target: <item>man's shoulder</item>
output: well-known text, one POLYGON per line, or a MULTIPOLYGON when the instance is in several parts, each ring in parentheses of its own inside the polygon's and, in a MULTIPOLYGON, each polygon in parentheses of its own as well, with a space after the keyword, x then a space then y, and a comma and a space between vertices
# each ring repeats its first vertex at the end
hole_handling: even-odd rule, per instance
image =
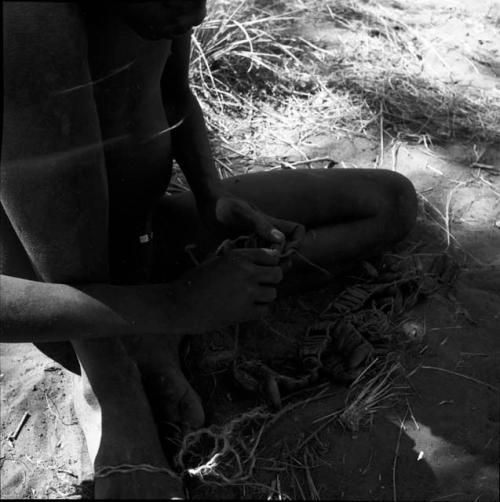
POLYGON ((79 3, 75 2, 24 2, 12 1, 3 3, 3 11, 4 29, 15 32, 19 35, 42 32, 46 35, 48 40, 54 38, 54 35, 69 33, 76 28, 77 30, 83 28, 83 23, 84 11, 79 3))
POLYGON ((3 15, 5 87, 6 96, 19 96, 19 85, 50 91, 56 91, 61 84, 67 86, 68 82, 74 79, 79 79, 86 52, 87 39, 84 18, 81 8, 74 2, 3 2, 3 15))

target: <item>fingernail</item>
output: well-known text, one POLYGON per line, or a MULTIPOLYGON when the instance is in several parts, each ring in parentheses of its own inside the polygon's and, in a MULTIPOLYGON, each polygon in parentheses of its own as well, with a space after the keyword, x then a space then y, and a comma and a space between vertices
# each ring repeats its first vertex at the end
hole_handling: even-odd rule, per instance
POLYGON ((271 235, 276 239, 280 241, 282 241, 284 237, 283 233, 277 229, 273 229, 272 231, 271 229, 271 235))
POLYGON ((279 253, 279 251, 275 249, 267 248, 261 248, 269 254, 273 256, 277 256, 279 253))

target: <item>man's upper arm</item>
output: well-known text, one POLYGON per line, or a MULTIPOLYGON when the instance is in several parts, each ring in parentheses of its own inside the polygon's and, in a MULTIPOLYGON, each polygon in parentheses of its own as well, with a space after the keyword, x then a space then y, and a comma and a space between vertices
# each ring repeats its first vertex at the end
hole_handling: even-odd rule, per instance
POLYGON ((92 282, 107 278, 107 190, 102 147, 97 116, 87 61, 87 43, 84 23, 76 3, 36 2, 4 2, 4 107, 0 190, 1 200, 10 221, 41 279, 53 282, 92 282))
POLYGON ((185 102, 190 95, 189 78, 189 73, 191 38, 191 29, 187 34, 174 40, 171 47, 171 52, 164 69, 161 82, 163 97, 166 106, 174 106, 179 103, 186 104, 185 102))

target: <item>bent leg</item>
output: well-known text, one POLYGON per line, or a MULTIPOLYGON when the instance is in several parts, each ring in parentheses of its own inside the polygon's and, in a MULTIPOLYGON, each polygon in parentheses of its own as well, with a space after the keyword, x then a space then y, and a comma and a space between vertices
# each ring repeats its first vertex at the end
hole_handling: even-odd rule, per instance
MULTIPOLYGON (((307 258, 334 272, 339 272, 350 262, 371 255, 403 237, 413 225, 416 209, 415 193, 411 184, 406 178, 390 171, 362 170, 304 171, 263 173, 236 177, 224 182, 226 188, 235 195, 244 198, 272 216, 302 223, 308 229, 301 251, 307 258)), ((181 372, 177 350, 177 340, 144 338, 127 342, 126 348, 139 365, 150 395, 163 404, 155 410, 158 418, 187 423, 193 428, 203 424, 203 411, 198 398, 181 372)), ((155 214, 153 231, 158 265, 154 280, 166 280, 180 273, 189 266, 189 259, 183 248, 188 244, 196 244, 200 249, 200 258, 218 245, 201 224, 192 194, 186 193, 178 196, 166 197, 155 214)), ((96 348, 95 344, 88 343, 78 348, 78 354, 92 387, 99 401, 106 403, 106 409, 100 411, 104 424, 119 421, 116 410, 120 410, 120 417, 134 414, 129 402, 115 403, 117 397, 111 386, 114 379, 102 374, 111 364, 102 359, 104 351, 96 348), (89 358, 86 368, 85 355, 93 344, 96 359, 89 358)), ((139 423, 152 424, 149 409, 136 381, 131 387, 137 388, 134 400, 140 403, 139 423)), ((293 270, 302 284, 316 272, 298 260, 293 270)), ((108 448, 101 447, 95 453, 96 461, 102 462, 97 452, 114 451, 111 435, 108 448)), ((115 388, 128 388, 130 384, 119 378, 115 388)), ((122 431, 128 435, 135 435, 128 422, 122 431)), ((114 365, 125 368, 120 374, 127 374, 127 364, 117 361, 114 365)), ((157 444, 153 436, 147 444, 157 444)), ((112 349, 113 357, 122 350, 112 349)), ((156 434, 152 425, 150 429, 156 434)))
MULTIPOLYGON (((137 366, 140 373, 140 378, 157 424, 160 428, 161 438, 170 437, 172 432, 171 424, 184 430, 194 429, 202 426, 204 422, 204 412, 200 399, 187 380, 182 371, 179 358, 179 345, 181 337, 166 333, 160 336, 131 336, 122 338, 121 343, 127 354, 137 366), (163 427, 164 423, 168 426, 167 430, 163 427)), ((150 235, 149 221, 145 213, 128 208, 119 214, 115 210, 114 217, 110 219, 110 259, 111 281, 116 284, 137 284, 149 282, 149 263, 151 242, 143 237, 150 235)), ((171 441, 166 441, 162 444, 168 451, 171 441)))
MULTIPOLYGON (((138 368, 128 355, 121 342, 117 339, 108 338, 74 342, 73 345, 81 365, 82 378, 75 378, 76 394, 75 405, 86 439, 90 457, 96 473, 104 467, 114 467, 124 464, 140 465, 147 464, 161 468, 169 468, 162 450, 149 404, 143 389, 138 368)), ((139 470, 133 472, 115 473, 105 477, 95 476, 95 498, 166 498, 183 496, 182 484, 179 480, 163 472, 152 473, 139 470)))
MULTIPOLYGON (((28 255, 11 224, 2 204, 0 204, 0 273, 30 280, 39 280, 28 255)), ((38 342, 34 343, 35 346, 48 357, 60 364, 68 370, 79 374, 79 365, 70 342, 48 342, 42 343, 38 342)))
POLYGON ((168 334, 163 336, 140 336, 124 339, 124 346, 139 367, 143 383, 155 418, 162 432, 164 430, 162 426, 167 426, 167 430, 179 428, 183 433, 203 427, 205 416, 200 398, 188 381, 181 368, 179 349, 182 337, 168 334))
MULTIPOLYGON (((223 181, 224 187, 234 195, 245 199, 272 216, 301 223, 306 227, 307 233, 300 252, 310 260, 335 273, 341 272, 349 263, 375 254, 404 237, 415 223, 417 203, 415 191, 410 181, 402 175, 391 171, 370 169, 334 169, 330 170, 311 170, 277 171, 238 176, 223 181)), ((197 213, 193 195, 189 192, 175 196, 165 197, 159 207, 154 220, 158 276, 169 279, 191 264, 184 250, 185 246, 192 243, 198 245, 201 256, 218 245, 203 227, 197 213), (169 268, 169 263, 175 263, 174 267, 169 268)), ((296 275, 312 275, 315 271, 298 259, 293 270, 296 275)))

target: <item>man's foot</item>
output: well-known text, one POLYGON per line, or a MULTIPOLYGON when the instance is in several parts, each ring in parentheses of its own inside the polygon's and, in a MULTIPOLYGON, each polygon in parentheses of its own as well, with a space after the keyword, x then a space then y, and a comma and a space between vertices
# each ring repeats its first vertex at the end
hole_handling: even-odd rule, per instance
POLYGON ((141 374, 144 387, 154 414, 160 425, 170 424, 179 428, 183 432, 193 430, 203 426, 205 418, 203 407, 199 396, 190 385, 182 371, 179 358, 179 345, 182 338, 165 335, 160 337, 155 336, 135 337, 127 341, 126 348, 130 355, 138 364, 141 374))
POLYGON ((74 395, 75 410, 86 439, 89 455, 95 471, 94 494, 95 499, 122 498, 134 498, 138 499, 161 498, 167 499, 184 498, 184 492, 181 480, 170 468, 164 456, 149 405, 141 384, 138 370, 123 373, 119 378, 111 377, 96 388, 97 394, 92 390, 86 376, 75 376, 74 395), (152 467, 157 468, 156 472, 147 472, 152 467))

